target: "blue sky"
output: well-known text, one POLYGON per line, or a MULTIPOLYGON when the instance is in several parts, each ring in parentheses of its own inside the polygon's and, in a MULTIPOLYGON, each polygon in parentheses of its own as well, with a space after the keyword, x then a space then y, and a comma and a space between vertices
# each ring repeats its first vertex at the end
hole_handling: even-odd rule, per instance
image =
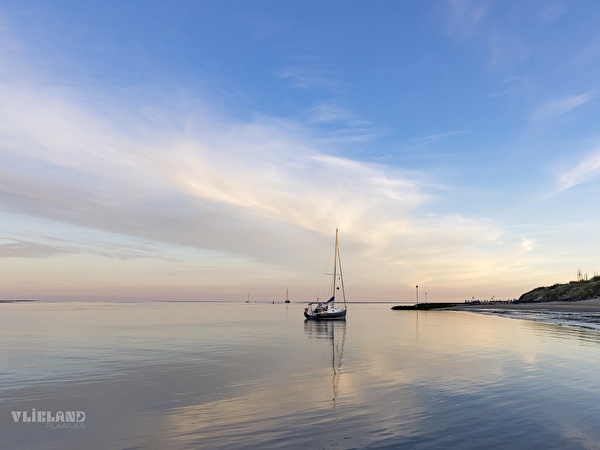
POLYGON ((469 298, 514 298, 535 287, 575 279, 577 268, 593 277, 598 265, 600 212, 596 206, 600 185, 600 28, 600 3, 549 1, 454 1, 187 1, 152 2, 0 1, 0 240, 1 296, 75 300, 193 300, 282 299, 289 287, 291 300, 310 300, 326 288, 335 228, 339 227, 347 291, 351 300, 412 300, 417 283, 430 300, 461 300, 469 298))

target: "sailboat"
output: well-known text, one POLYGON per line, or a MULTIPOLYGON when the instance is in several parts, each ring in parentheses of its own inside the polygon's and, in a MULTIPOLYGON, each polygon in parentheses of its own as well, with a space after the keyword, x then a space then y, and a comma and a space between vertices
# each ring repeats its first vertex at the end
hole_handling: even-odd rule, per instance
POLYGON ((286 289, 286 296, 285 303, 290 303, 289 296, 289 289, 286 289))
POLYGON ((345 294, 339 248, 338 235, 338 230, 336 227, 335 238, 335 244, 333 270, 332 290, 331 297, 327 302, 309 302, 304 311, 304 315, 307 320, 345 320, 347 310, 345 294), (341 301, 336 302, 336 295, 341 288, 341 301))

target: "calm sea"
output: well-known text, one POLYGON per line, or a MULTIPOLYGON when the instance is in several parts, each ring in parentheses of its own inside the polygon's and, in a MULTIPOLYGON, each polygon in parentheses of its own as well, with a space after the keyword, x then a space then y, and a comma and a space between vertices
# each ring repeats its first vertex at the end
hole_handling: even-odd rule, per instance
POLYGON ((350 304, 347 322, 304 322, 301 304, 165 303, 110 304, 106 303, 25 303, 0 305, 0 447, 10 449, 263 449, 268 448, 539 449, 600 449, 600 330, 554 323, 451 311, 392 311, 389 305, 350 304))

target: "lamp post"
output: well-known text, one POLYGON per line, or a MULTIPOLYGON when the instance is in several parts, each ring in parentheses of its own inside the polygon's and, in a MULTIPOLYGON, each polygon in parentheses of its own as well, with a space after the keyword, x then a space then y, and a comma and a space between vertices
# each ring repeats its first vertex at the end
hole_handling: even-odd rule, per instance
POLYGON ((420 286, 416 285, 416 302, 418 305, 419 301, 419 290, 418 292, 419 287, 420 286))

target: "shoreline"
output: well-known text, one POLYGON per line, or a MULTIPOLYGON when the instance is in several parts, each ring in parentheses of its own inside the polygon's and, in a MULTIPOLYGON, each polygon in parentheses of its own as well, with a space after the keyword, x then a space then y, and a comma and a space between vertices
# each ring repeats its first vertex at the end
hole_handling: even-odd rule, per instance
POLYGON ((529 311, 549 310, 550 311, 565 312, 600 313, 600 298, 594 299, 575 301, 556 301, 546 302, 524 303, 501 303, 471 304, 459 305, 447 308, 444 310, 469 311, 502 310, 529 311))

